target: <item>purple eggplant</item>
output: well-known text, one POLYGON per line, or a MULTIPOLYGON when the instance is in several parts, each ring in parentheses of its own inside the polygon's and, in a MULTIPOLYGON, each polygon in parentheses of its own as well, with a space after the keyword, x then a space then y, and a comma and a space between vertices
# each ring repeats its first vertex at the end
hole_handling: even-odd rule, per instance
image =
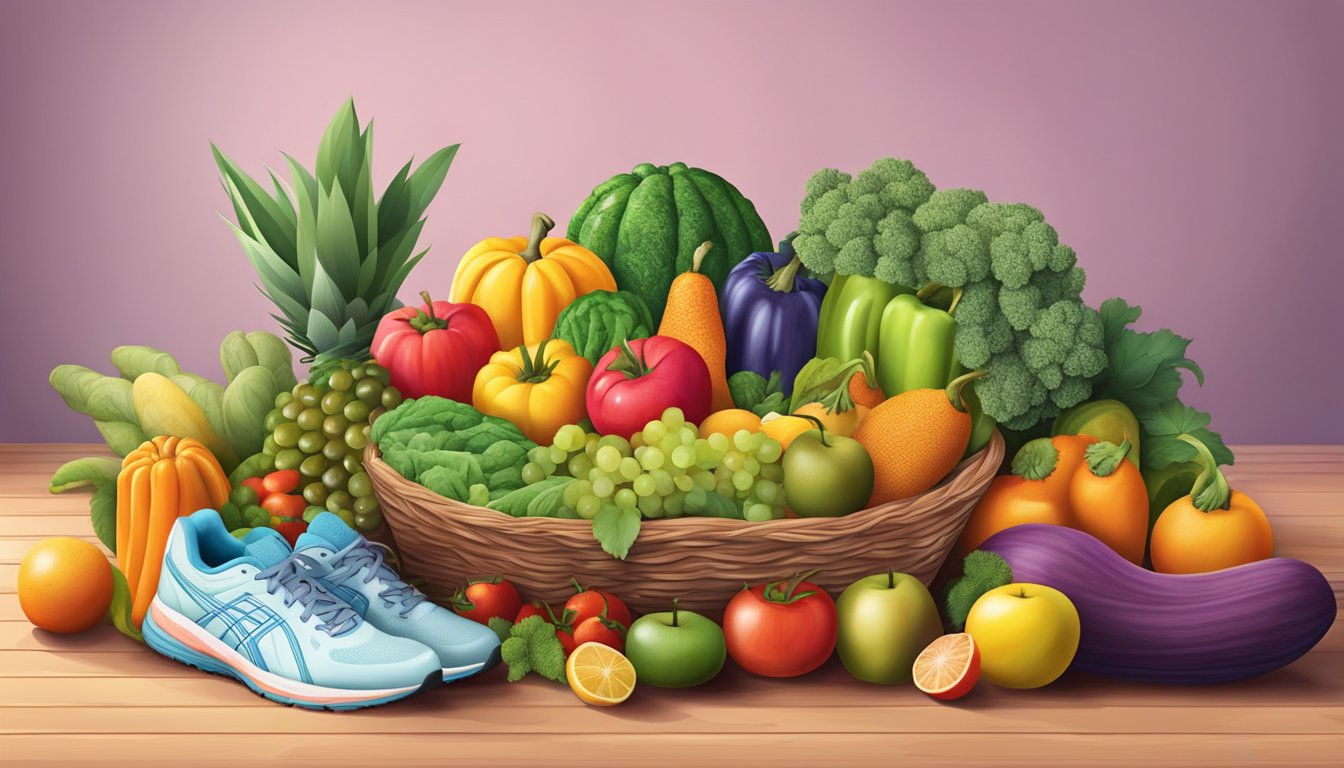
POLYGON ((803 365, 815 355, 820 304, 828 287, 822 281, 799 275, 801 264, 787 239, 781 245, 781 253, 752 253, 731 270, 720 291, 720 309, 727 342, 726 370, 729 375, 748 369, 766 378, 774 371, 780 371, 783 394, 790 395, 794 378, 803 365))
POLYGON ((1177 575, 1155 573, 1130 563, 1093 536, 1067 527, 1026 523, 992 535, 979 548, 999 554, 1011 566, 1014 582, 1036 583, 1060 590, 1075 604, 1081 623, 1081 639, 1071 669, 1116 679, 1163 684, 1214 684, 1244 679, 1282 668, 1305 654, 1326 634, 1336 618, 1336 601, 1329 581, 1313 566, 1295 559, 1273 558, 1215 572, 1177 575))

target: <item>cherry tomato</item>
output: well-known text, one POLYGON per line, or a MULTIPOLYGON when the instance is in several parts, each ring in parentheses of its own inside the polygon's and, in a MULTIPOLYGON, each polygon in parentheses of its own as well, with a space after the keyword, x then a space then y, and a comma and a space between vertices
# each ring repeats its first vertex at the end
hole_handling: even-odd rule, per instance
POLYGON ((604 616, 612 621, 620 624, 622 628, 628 629, 631 622, 630 611, 621 599, 610 593, 596 589, 585 589, 575 581, 574 585, 578 591, 565 603, 562 612, 574 611, 569 625, 576 627, 588 619, 597 616, 604 616))
POLYGON ((492 579, 471 582, 454 596, 452 603, 452 609, 461 616, 486 625, 491 618, 513 619, 518 616, 522 606, 521 599, 515 585, 499 576, 492 579))
MULTIPOLYGON (((301 480, 301 476, 298 470, 290 469, 273 471, 262 478, 261 484, 266 495, 278 493, 283 494, 291 494, 297 489, 301 480)), ((260 490, 258 495, 263 495, 260 490)))
POLYGON ((304 513, 308 506, 306 501, 302 496, 277 493, 269 493, 259 505, 273 516, 283 519, 301 520, 304 513))
POLYGON ((597 642, 623 652, 624 648, 623 627, 610 620, 604 619, 599 616, 593 616, 578 624, 573 631, 572 640, 577 646, 589 642, 597 642))
POLYGON ((772 677, 791 677, 805 674, 821 666, 833 652, 837 634, 837 615, 833 599, 818 586, 805 580, 811 573, 802 573, 787 581, 776 581, 741 590, 729 603, 725 611, 723 626, 728 653, 743 668, 756 674, 772 677))
POLYGON ((513 621, 515 624, 520 623, 525 619, 534 616, 539 616, 548 623, 554 623, 552 620, 552 613, 548 605, 542 601, 532 601, 523 604, 516 617, 513 621))
POLYGON ((557 625, 555 635, 560 641, 564 650, 565 656, 568 657, 578 646, 574 635, 566 628, 557 625))
POLYGON ((285 522, 274 525, 273 529, 280 533, 292 547, 296 546, 298 537, 307 530, 308 523, 300 521, 298 522, 285 522))

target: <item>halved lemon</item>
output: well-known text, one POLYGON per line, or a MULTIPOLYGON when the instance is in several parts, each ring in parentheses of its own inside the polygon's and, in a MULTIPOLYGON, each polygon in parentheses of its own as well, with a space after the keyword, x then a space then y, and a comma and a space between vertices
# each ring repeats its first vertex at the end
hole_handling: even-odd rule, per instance
POLYGON ((566 678, 572 690, 585 703, 597 706, 613 706, 624 702, 632 693, 636 684, 636 673, 634 667, 624 655, 609 646, 595 642, 588 642, 577 647, 569 656, 566 662, 566 678))
POLYGON ((980 675, 981 662, 979 649, 970 635, 962 633, 945 635, 935 640, 919 654, 913 665, 913 681, 918 689, 936 699, 951 700, 962 697, 974 687, 980 675))

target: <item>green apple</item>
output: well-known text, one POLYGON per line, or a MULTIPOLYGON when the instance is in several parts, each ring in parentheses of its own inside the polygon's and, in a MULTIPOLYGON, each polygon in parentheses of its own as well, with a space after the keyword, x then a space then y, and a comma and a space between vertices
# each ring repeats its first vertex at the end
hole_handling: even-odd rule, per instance
POLYGON ((889 572, 862 578, 847 587, 836 602, 838 621, 837 651, 844 666, 854 677, 869 682, 887 684, 911 682, 913 663, 918 654, 942 633, 942 625, 934 600, 922 582, 907 574, 889 572))
POLYGON ((719 625, 702 615, 678 609, 674 599, 672 611, 645 615, 633 622, 626 635, 625 654, 635 669, 638 682, 661 687, 680 688, 697 686, 714 678, 724 665, 727 653, 724 634, 719 625))
POLYGON ((1080 635, 1080 622, 1076 608, 1063 593, 1051 587, 1028 583, 1012 583, 986 592, 973 604, 966 621, 965 632, 971 635, 981 652, 982 676, 993 684, 1010 688, 1038 688, 1053 682, 1067 669, 1077 651, 1080 635))
MULTIPOLYGON (((784 475, 783 485, 790 508, 801 517, 834 517, 846 515, 866 507, 873 490, 874 472, 872 461, 866 449, 854 439, 819 429, 805 432, 797 436, 787 449, 782 460, 784 475)), ((820 420, 813 418, 814 422, 821 426, 820 420)))

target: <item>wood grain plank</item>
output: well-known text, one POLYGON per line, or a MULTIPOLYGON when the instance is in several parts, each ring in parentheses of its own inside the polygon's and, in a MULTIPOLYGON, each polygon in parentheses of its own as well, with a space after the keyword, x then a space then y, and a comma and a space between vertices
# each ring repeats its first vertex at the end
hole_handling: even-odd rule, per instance
MULTIPOLYGON (((702 765, 770 765, 779 768, 812 768, 829 760, 848 766, 935 765, 944 766, 1097 766, 1131 768, 1135 765, 1175 764, 1213 768, 1247 765, 1335 766, 1344 738, 1338 732, 1300 736, 1247 733, 1194 738, 1188 735, 1138 734, 1020 734, 1008 741, 1000 734, 779 734, 764 738, 754 734, 702 734, 655 731, 642 734, 563 734, 550 736, 535 745, 547 754, 571 756, 589 768, 614 768, 702 765)), ((433 734, 368 734, 324 736, 320 746, 302 738, 306 733, 263 735, 245 738, 218 738, 204 723, 198 734, 165 735, 148 733, 106 735, 0 736, 0 754, 20 765, 61 765, 90 760, 106 766, 237 766, 271 762, 294 764, 315 760, 328 767, 383 765, 393 759, 398 766, 484 765, 499 766, 531 766, 538 759, 530 748, 520 749, 518 735, 494 734, 447 738, 433 734)), ((618 719, 619 710, 603 716, 618 719)), ((342 721, 363 715, 339 716, 342 721)))

